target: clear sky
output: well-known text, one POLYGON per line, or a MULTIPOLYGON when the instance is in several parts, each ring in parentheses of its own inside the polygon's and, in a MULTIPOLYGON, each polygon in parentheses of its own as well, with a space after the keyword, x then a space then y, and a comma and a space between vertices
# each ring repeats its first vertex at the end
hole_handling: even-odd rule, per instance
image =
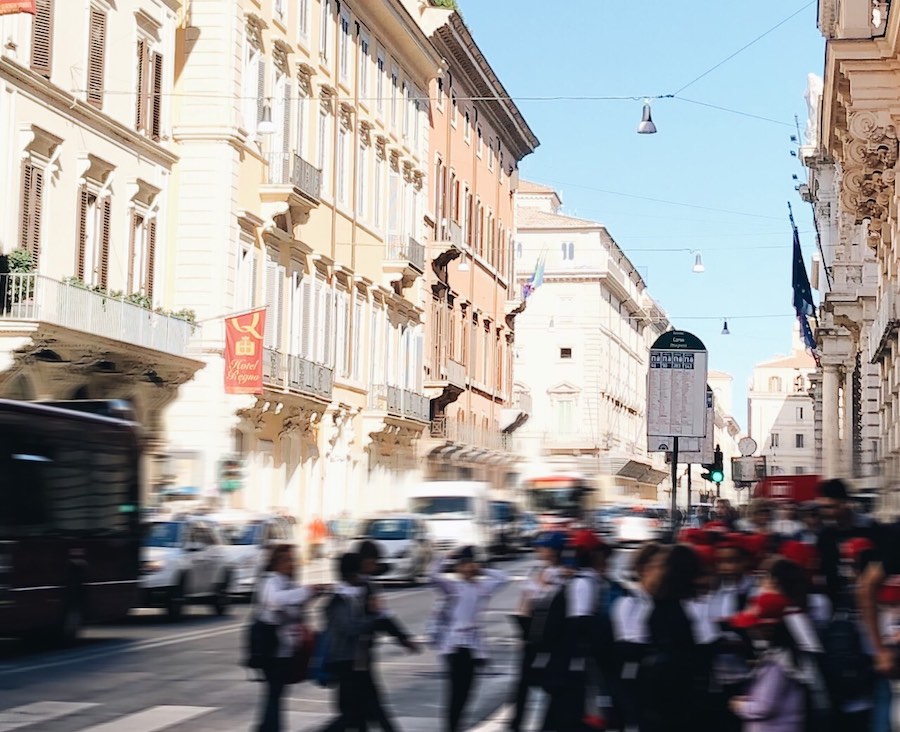
POLYGON ((808 265, 815 248, 811 213, 794 189, 793 173, 805 180, 805 171, 791 154, 795 115, 805 133, 807 73, 822 74, 824 43, 816 27, 816 3, 808 0, 760 0, 744 3, 711 0, 627 2, 623 0, 459 0, 462 13, 479 45, 542 143, 520 168, 523 177, 554 186, 562 193, 565 214, 602 221, 648 282, 650 292, 678 327, 698 334, 710 351, 710 368, 730 372, 735 378, 735 416, 746 431, 746 385, 755 363, 790 351, 793 319, 791 281, 792 241, 786 202, 792 203, 808 265), (653 118, 659 130, 657 135, 636 135, 642 101, 540 101, 525 97, 570 96, 649 96, 673 93, 804 6, 800 13, 677 96, 782 122, 778 124, 720 111, 678 99, 653 101, 653 118), (676 250, 701 250, 706 273, 692 274, 693 254, 676 250), (731 336, 721 336, 722 320, 727 317, 731 336))

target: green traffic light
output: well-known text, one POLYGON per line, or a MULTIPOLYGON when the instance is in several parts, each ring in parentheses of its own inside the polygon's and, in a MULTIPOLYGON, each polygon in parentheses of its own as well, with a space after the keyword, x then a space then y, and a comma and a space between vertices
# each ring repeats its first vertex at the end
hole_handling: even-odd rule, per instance
POLYGON ((724 472, 716 470, 712 472, 710 476, 712 482, 719 483, 723 482, 724 478, 724 472))

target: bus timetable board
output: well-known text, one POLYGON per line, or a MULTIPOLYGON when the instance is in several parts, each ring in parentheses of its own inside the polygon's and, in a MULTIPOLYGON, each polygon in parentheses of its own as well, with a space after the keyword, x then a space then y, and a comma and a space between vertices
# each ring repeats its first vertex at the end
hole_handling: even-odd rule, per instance
MULTIPOLYGON (((708 354, 702 342, 693 334, 683 331, 669 331, 658 338, 651 348, 648 381, 648 436, 654 436, 703 438, 707 435, 707 402, 706 397, 708 362, 708 354)), ((660 446, 651 440, 648 444, 649 449, 658 451, 660 446)))

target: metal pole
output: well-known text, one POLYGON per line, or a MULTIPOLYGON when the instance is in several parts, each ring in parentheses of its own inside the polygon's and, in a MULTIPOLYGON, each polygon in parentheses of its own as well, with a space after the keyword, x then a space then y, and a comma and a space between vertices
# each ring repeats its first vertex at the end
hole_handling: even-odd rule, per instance
POLYGON ((692 464, 688 463, 687 468, 687 502, 686 517, 690 516, 692 497, 692 464))
POLYGON ((716 497, 719 498, 720 496, 720 491, 721 483, 717 482, 716 485, 716 497))
POLYGON ((678 457, 679 439, 677 436, 673 438, 673 443, 671 477, 671 508, 670 512, 671 538, 673 544, 677 536, 676 516, 677 504, 677 475, 678 457))

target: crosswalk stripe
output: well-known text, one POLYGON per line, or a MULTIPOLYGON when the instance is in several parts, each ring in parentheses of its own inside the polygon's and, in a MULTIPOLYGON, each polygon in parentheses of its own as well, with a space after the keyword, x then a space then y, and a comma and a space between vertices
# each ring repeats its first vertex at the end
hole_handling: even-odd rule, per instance
POLYGON ((166 705, 152 707, 133 714, 118 718, 112 721, 80 730, 77 732, 155 732, 200 716, 215 710, 215 707, 181 706, 170 706, 166 705))
POLYGON ((47 722, 98 705, 90 703, 43 701, 24 705, 0 711, 0 732, 7 732, 31 725, 47 722))

